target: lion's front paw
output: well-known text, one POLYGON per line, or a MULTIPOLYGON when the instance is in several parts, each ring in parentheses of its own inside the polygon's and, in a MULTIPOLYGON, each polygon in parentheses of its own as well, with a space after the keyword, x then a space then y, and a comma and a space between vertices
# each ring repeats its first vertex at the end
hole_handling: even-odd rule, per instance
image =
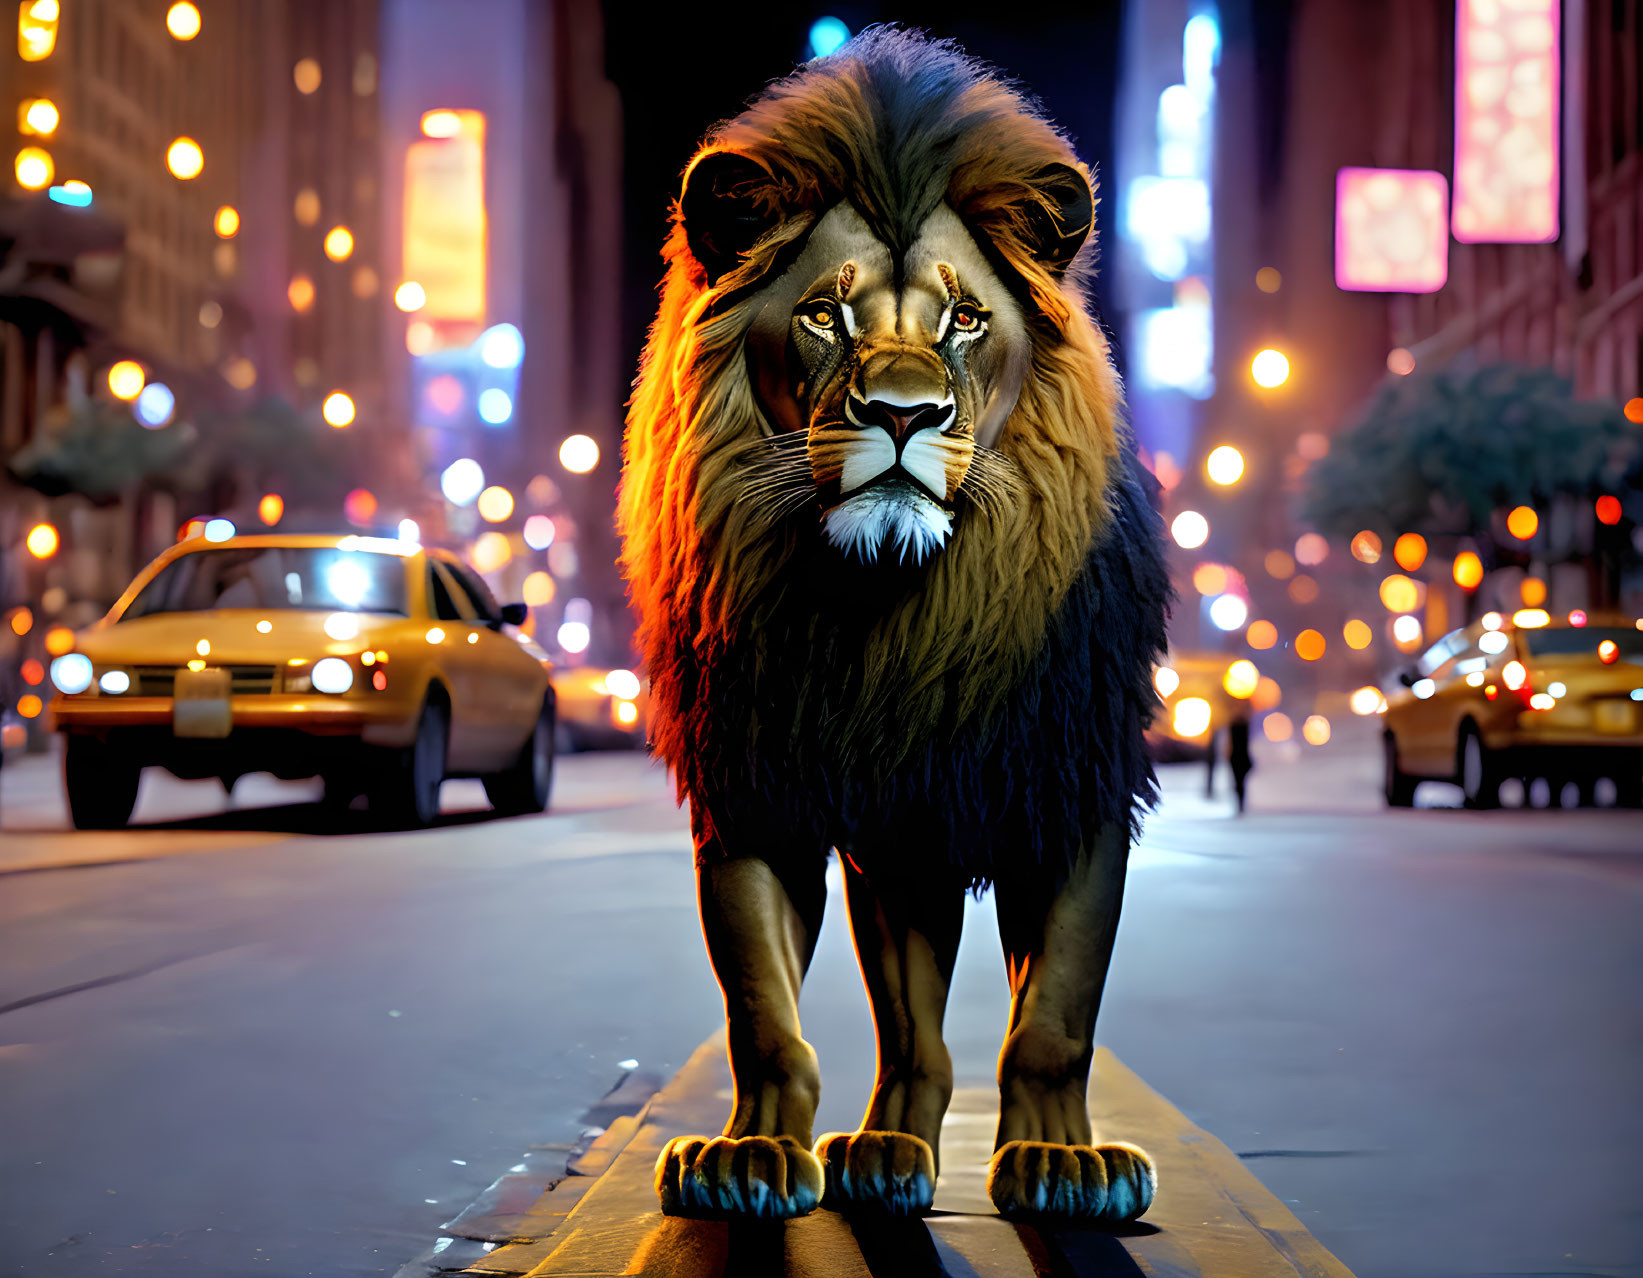
POLYGON ((819 1204, 823 1187, 822 1167, 816 1157, 792 1137, 743 1137, 675 1137, 662 1151, 656 1167, 656 1187, 664 1214, 701 1217, 744 1216, 774 1220, 806 1215, 819 1204))
POLYGON ((916 1136, 901 1132, 867 1130, 854 1133, 831 1133, 820 1138, 814 1150, 825 1167, 827 1204, 841 1211, 872 1210, 899 1216, 921 1215, 931 1208, 936 1177, 933 1151, 927 1142, 916 1136))
POLYGON ((988 1193, 997 1210, 1006 1217, 1046 1217, 1120 1224, 1140 1217, 1153 1202, 1158 1178, 1150 1158, 1136 1146, 1122 1143, 1097 1146, 1066 1145, 1020 1140, 1007 1142, 994 1154, 989 1171, 988 1193))

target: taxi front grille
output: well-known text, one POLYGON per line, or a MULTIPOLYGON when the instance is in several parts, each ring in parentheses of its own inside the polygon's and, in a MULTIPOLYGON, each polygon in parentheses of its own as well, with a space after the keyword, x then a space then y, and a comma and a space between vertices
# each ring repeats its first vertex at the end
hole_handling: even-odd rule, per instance
MULTIPOLYGON (((265 695, 274 692, 276 684, 276 668, 272 666, 252 665, 228 665, 232 695, 265 695)), ((142 696, 173 696, 177 667, 146 666, 133 669, 133 693, 142 696)))

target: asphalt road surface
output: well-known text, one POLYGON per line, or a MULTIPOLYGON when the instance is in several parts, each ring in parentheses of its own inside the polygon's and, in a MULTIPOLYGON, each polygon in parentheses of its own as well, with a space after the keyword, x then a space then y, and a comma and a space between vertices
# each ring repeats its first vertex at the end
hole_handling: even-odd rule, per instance
MULTIPOLYGON (((721 1010, 696 929, 688 835, 663 777, 635 754, 562 758, 552 812, 537 819, 491 820, 477 783, 448 783, 440 826, 415 834, 373 832, 364 813, 330 816, 311 787, 246 777, 228 804, 219 787, 149 775, 131 832, 68 833, 50 759, 12 760, 0 777, 0 1274, 391 1275, 498 1174, 562 1161, 590 1106, 632 1067, 666 1078, 713 1028, 721 1010)), ((1380 810, 1374 751, 1363 741, 1258 760, 1248 817, 1203 797, 1200 769, 1167 769, 1167 797, 1136 855, 1099 1037, 1133 1069, 1234 1151, 1358 1275, 1643 1274, 1643 1087, 1643 835, 1636 812, 1380 810)), ((870 1077, 871 1036, 841 913, 834 907, 805 994, 806 1031, 821 1053, 826 1087, 818 1130, 855 1125, 870 1077)), ((987 1081, 1000 1038, 1006 1001, 989 901, 973 903, 948 1025, 961 1084, 987 1081)), ((1453 803, 1453 791, 1427 785, 1422 803, 1453 803)))

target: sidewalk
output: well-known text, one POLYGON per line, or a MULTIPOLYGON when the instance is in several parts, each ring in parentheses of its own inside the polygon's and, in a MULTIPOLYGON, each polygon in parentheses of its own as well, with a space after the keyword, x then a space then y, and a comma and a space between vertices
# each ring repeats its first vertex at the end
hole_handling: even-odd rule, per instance
POLYGON ((620 1119, 528 1208, 520 1200, 526 1177, 503 1177, 481 1203, 445 1226, 449 1236, 400 1272, 400 1278, 455 1274, 508 1278, 592 1278, 607 1275, 646 1275, 652 1278, 774 1278, 1037 1278, 1127 1274, 1227 1278, 1351 1278, 1348 1270, 1322 1248, 1221 1142, 1195 1126, 1105 1049, 1098 1051, 1091 1082, 1092 1115, 1098 1132, 1122 1133, 1150 1151, 1159 1170, 1159 1195, 1144 1220, 1122 1232, 1041 1229, 1008 1223, 994 1213, 983 1186, 998 1104, 992 1088, 960 1088, 944 1125, 943 1170, 933 1214, 921 1221, 854 1222, 826 1209, 782 1226, 695 1221, 661 1216, 652 1181, 657 1153, 675 1135, 720 1130, 730 1085, 722 1034, 714 1035, 636 1117, 620 1119))

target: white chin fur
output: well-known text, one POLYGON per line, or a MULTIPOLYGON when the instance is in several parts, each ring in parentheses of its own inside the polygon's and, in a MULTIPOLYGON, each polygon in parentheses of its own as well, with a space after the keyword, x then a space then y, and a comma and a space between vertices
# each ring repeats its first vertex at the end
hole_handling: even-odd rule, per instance
POLYGON ((848 554, 853 554, 865 562, 875 562, 881 549, 894 546, 898 559, 918 563, 943 548, 952 531, 951 516, 927 497, 900 485, 873 489, 848 498, 824 514, 823 529, 833 545, 848 554))

